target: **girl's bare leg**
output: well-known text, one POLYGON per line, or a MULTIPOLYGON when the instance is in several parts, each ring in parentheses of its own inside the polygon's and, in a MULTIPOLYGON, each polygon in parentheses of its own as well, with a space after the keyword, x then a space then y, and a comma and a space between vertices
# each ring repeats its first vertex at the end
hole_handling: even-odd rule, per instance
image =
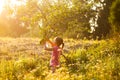
POLYGON ((54 73, 56 68, 55 66, 52 66, 52 73, 54 73))

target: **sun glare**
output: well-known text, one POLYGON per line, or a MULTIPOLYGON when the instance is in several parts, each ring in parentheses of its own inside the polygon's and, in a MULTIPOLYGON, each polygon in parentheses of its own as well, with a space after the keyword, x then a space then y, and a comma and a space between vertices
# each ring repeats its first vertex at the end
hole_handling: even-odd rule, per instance
POLYGON ((1 0, 0 3, 0 14, 2 12, 4 4, 4 0, 1 0))
POLYGON ((25 5, 26 1, 27 0, 0 0, 0 13, 1 13, 5 5, 10 5, 12 7, 16 6, 25 5))
POLYGON ((11 7, 17 6, 24 5, 26 4, 26 0, 10 0, 10 3, 11 7))
MULTIPOLYGON (((18 0, 11 0, 11 5, 18 5, 16 6, 22 5, 20 4, 23 3, 18 0)), ((22 0, 22 1, 23 1, 24 0, 22 0)))

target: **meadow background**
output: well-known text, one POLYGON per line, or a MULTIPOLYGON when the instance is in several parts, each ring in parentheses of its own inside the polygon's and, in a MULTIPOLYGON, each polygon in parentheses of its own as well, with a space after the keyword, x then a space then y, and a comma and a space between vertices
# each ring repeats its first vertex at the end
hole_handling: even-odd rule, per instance
POLYGON ((120 0, 1 0, 0 3, 0 80, 119 80, 120 78, 120 13, 120 0), (40 40, 48 38, 52 41, 55 36, 59 36, 63 38, 65 45, 63 50, 63 54, 67 57, 61 55, 60 59, 61 65, 56 71, 56 72, 52 74, 49 66, 50 56, 50 52, 44 50, 44 46, 40 44, 40 40))

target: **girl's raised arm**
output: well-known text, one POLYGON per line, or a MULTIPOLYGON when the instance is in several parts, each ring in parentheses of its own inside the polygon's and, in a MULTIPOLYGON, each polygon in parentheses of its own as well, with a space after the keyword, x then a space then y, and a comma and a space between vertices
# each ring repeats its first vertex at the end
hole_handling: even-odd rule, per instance
POLYGON ((51 42, 53 41, 47 40, 47 42, 48 42, 53 46, 51 47, 55 46, 55 43, 51 42))

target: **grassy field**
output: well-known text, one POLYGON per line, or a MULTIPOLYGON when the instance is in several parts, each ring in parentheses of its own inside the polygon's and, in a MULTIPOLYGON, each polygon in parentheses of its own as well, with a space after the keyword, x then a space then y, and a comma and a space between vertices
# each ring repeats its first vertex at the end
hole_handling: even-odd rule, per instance
POLYGON ((68 59, 65 59, 62 55, 60 59, 61 65, 60 69, 59 67, 56 72, 52 74, 49 66, 50 54, 51 53, 43 50, 44 48, 39 43, 40 39, 36 38, 0 38, 0 80, 119 80, 120 78, 120 41, 118 40, 110 39, 112 40, 103 40, 99 41, 87 40, 81 40, 65 39, 65 47, 63 51, 63 53, 66 57, 68 59))

